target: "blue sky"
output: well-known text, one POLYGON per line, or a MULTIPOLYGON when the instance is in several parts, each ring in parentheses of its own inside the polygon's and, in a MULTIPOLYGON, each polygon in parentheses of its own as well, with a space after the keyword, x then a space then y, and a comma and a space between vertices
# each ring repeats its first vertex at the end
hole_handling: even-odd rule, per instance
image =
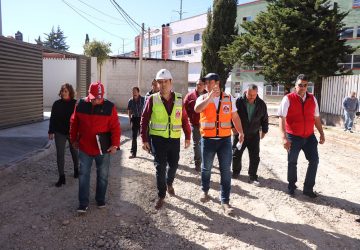
MULTIPOLYGON (((55 30, 59 26, 67 38, 66 41, 70 47, 69 52, 82 54, 86 33, 89 34, 90 40, 94 39, 111 43, 112 54, 122 53, 124 42, 125 52, 135 49, 134 48, 134 38, 138 33, 126 23, 120 14, 112 4, 110 0, 34 0, 30 1, 18 0, 0 0, 1 3, 3 36, 14 36, 17 31, 22 32, 24 41, 32 43, 39 36, 44 40, 44 33, 49 33, 54 25, 55 30), (87 17, 87 20, 81 16, 87 17)), ((179 20, 179 15, 176 11, 180 11, 180 0, 115 0, 138 24, 145 23, 145 28, 152 27, 161 27, 161 25, 173 21, 179 20)), ((185 18, 204 13, 212 6, 212 0, 183 0, 183 18, 185 18)), ((240 0, 239 3, 247 2, 250 0, 240 0)))

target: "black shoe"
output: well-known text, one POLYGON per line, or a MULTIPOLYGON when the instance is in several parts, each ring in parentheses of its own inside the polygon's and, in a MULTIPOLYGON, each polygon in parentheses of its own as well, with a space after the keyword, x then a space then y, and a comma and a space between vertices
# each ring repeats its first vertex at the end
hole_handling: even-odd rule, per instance
POLYGON ((86 213, 86 212, 88 208, 88 206, 84 206, 80 205, 77 210, 78 213, 82 214, 86 213))
POLYGON ((355 221, 360 223, 360 219, 356 219, 355 221))
POLYGON ((102 209, 106 207, 106 203, 104 202, 97 202, 97 207, 100 209, 102 209))
POLYGON ((236 173, 233 173, 232 176, 233 179, 238 179, 240 174, 236 173))
POLYGON ((303 191, 303 194, 311 198, 315 198, 319 196, 314 192, 312 191, 303 191))
POLYGON ((59 178, 58 182, 54 185, 57 187, 61 187, 61 186, 66 184, 65 177, 65 175, 61 175, 59 178))
POLYGON ((76 180, 79 176, 79 172, 77 168, 75 168, 74 171, 74 177, 76 180))
POLYGON ((253 184, 257 186, 260 186, 260 182, 258 181, 258 177, 257 176, 255 177, 251 177, 250 175, 248 183, 253 184))

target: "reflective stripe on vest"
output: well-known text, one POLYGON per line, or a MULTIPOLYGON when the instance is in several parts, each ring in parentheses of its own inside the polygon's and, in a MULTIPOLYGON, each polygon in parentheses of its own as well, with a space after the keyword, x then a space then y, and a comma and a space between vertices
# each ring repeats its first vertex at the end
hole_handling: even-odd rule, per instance
MULTIPOLYGON (((208 138, 215 137, 227 137, 231 135, 231 121, 232 109, 231 96, 230 96, 222 92, 222 97, 219 103, 219 112, 217 115, 217 110, 214 102, 209 103, 209 104, 200 114, 200 130, 202 137, 208 138)), ((207 97, 205 95, 203 98, 207 97)))
POLYGON ((170 115, 168 115, 167 111, 161 99, 160 93, 152 94, 153 102, 152 113, 150 121, 149 131, 150 135, 154 135, 159 136, 166 138, 180 138, 181 134, 182 124, 182 95, 178 93, 175 93, 174 105, 170 115))

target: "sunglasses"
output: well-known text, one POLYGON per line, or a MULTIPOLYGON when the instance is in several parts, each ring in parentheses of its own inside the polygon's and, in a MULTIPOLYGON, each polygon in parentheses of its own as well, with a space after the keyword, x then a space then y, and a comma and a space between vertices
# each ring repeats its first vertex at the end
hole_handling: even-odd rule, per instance
POLYGON ((307 84, 301 84, 301 83, 296 86, 301 87, 307 87, 309 85, 307 84))

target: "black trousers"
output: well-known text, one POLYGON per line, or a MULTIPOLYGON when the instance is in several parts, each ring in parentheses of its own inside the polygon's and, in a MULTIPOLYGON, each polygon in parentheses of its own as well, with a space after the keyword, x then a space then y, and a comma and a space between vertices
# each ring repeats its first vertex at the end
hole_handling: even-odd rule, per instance
POLYGON ((180 139, 165 138, 158 136, 151 136, 152 144, 153 145, 154 163, 156 170, 156 176, 158 192, 158 196, 161 198, 165 198, 166 195, 167 185, 172 185, 175 177, 178 166, 180 147, 180 139))
POLYGON ((249 168, 248 173, 251 178, 257 178, 257 172, 260 160, 259 154, 260 150, 260 137, 259 133, 257 133, 253 135, 245 135, 244 137, 244 141, 241 148, 237 149, 236 145, 238 142, 238 135, 234 135, 233 140, 233 147, 232 145, 233 152, 233 156, 232 154, 233 161, 232 166, 233 174, 240 174, 240 172, 242 168, 242 157, 243 153, 246 148, 248 149, 249 157, 249 168))
POLYGON ((139 133, 140 135, 140 125, 141 117, 133 117, 131 118, 132 138, 132 144, 131 151, 130 151, 132 155, 136 156, 137 150, 137 137, 139 133))

